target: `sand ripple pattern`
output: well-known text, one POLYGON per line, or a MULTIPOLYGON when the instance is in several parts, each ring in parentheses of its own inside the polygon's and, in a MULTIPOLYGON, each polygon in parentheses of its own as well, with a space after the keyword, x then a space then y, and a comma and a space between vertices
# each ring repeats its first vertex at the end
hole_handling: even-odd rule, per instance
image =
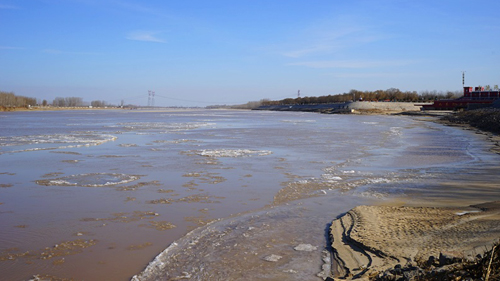
POLYGON ((385 269, 409 262, 425 263, 431 256, 438 257, 441 252, 455 257, 472 259, 478 254, 482 254, 490 248, 500 235, 500 202, 494 202, 487 208, 475 206, 483 210, 476 209, 470 212, 471 207, 461 208, 399 207, 387 206, 358 206, 333 222, 330 231, 335 260, 338 265, 336 269, 340 277, 361 277, 371 272, 385 269))

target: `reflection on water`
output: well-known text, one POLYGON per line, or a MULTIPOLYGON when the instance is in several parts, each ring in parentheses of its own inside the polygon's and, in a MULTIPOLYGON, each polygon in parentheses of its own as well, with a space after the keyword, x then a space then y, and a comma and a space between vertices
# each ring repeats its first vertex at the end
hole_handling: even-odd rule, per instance
POLYGON ((324 115, 308 113, 191 110, 166 112, 94 111, 26 112, 2 113, 0 144, 0 271, 5 279, 25 280, 36 274, 83 280, 126 280, 142 271, 151 260, 176 240, 175 252, 184 257, 190 256, 189 243, 196 241, 196 250, 205 252, 207 258, 195 261, 205 265, 204 275, 176 261, 172 272, 161 272, 162 276, 180 276, 186 272, 193 276, 215 276, 213 271, 233 276, 245 276, 248 272, 270 278, 308 278, 321 267, 308 269, 298 266, 305 260, 313 260, 321 265, 325 243, 324 228, 333 218, 358 204, 397 196, 406 200, 424 199, 431 205, 446 201, 465 202, 499 198, 499 156, 488 152, 488 144, 480 135, 408 117, 393 116, 324 115), (310 244, 318 250, 308 252, 293 250, 299 244, 310 244), (223 252, 212 251, 211 242, 218 243, 223 252), (272 255, 281 256, 276 263, 265 259, 272 255), (186 236, 191 229, 209 224, 186 236), (288 237, 280 245, 276 237, 288 237), (279 273, 268 273, 278 267, 279 273))

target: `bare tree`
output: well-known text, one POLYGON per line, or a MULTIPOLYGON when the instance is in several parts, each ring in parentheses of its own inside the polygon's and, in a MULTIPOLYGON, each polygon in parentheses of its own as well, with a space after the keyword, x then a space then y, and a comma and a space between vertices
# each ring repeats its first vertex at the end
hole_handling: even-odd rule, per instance
POLYGON ((0 106, 9 107, 20 107, 35 106, 37 103, 36 98, 27 97, 23 96, 17 96, 12 92, 6 92, 0 91, 0 106))

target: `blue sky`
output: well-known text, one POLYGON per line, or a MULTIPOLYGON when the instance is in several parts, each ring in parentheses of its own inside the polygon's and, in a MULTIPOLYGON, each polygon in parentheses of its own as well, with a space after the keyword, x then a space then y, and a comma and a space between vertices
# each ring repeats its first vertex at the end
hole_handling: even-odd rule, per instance
POLYGON ((214 104, 236 104, 263 99, 281 99, 296 96, 299 89, 303 97, 343 93, 351 89, 364 90, 387 89, 393 87, 403 90, 461 90, 461 71, 466 71, 466 84, 471 86, 500 84, 500 0, 392 0, 364 1, 310 0, 306 1, 258 0, 207 1, 189 0, 178 1, 90 0, 0 0, 0 90, 51 101, 56 97, 81 96, 85 101, 102 100, 116 104, 121 102, 144 105, 148 103, 148 90, 156 91, 155 104, 163 106, 204 106, 214 104))

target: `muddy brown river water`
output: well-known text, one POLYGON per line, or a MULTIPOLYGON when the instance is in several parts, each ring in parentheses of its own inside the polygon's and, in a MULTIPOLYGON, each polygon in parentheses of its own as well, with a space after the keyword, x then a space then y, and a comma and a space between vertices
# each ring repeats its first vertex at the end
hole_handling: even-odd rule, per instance
POLYGON ((152 260, 155 268, 139 276, 144 279, 184 277, 195 280, 249 279, 317 280, 327 246, 325 231, 331 220, 357 205, 395 200, 429 205, 452 204, 469 204, 500 199, 500 156, 489 151, 492 145, 485 136, 471 131, 439 125, 424 118, 397 116, 324 115, 309 113, 205 110, 133 111, 100 111, 14 112, 0 114, 0 280, 29 280, 36 275, 57 280, 127 280, 141 273, 152 260), (161 263, 171 264, 168 270, 158 268, 161 263))

